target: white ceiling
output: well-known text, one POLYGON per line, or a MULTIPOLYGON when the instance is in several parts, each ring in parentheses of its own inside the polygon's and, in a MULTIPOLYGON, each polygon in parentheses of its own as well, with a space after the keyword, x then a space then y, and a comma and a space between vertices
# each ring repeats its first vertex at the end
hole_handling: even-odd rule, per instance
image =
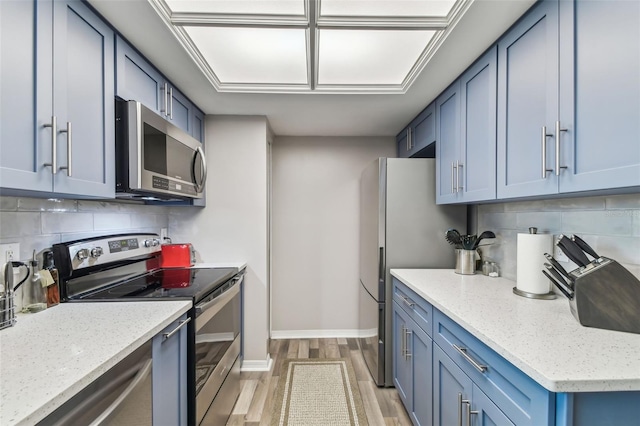
MULTIPOLYGON (((412 77, 412 83, 402 90, 394 93, 359 93, 355 94, 311 92, 305 87, 306 93, 234 93, 217 91, 211 77, 193 58, 205 53, 193 51, 176 32, 176 27, 156 12, 157 0, 88 0, 91 4, 178 87, 183 92, 208 114, 262 115, 267 117, 275 135, 324 136, 394 136, 488 47, 533 4, 536 0, 475 0, 469 4, 465 14, 451 26, 422 70, 412 77)), ((232 81, 239 64, 247 79, 269 79, 277 84, 282 67, 296 72, 301 82, 303 69, 307 76, 307 61, 285 53, 282 62, 272 63, 267 75, 257 76, 249 65, 242 66, 243 57, 234 57, 229 39, 225 36, 226 43, 208 43, 213 48, 226 50, 228 56, 236 62, 228 81, 232 81)), ((346 75, 339 62, 318 68, 320 81, 331 82, 346 78, 356 84, 378 83, 380 76, 390 82, 398 77, 398 72, 390 68, 377 70, 375 81, 355 70, 346 75)), ((402 63, 405 69, 415 63, 415 54, 419 47, 403 49, 398 57, 398 49, 386 46, 388 55, 396 55, 393 61, 402 63)), ((341 34, 332 34, 329 28, 321 37, 332 38, 334 43, 340 43, 341 34)), ((208 2, 198 1, 192 3, 215 3, 218 9, 232 3, 244 3, 241 0, 235 2, 221 1, 208 2)), ((194 39, 198 37, 198 27, 188 27, 189 35, 194 39)), ((352 2, 331 2, 322 7, 340 7, 352 2)), ((374 58, 362 59, 369 67, 379 65, 374 58)), ((273 44, 281 36, 272 31, 269 35, 273 44)), ((342 7, 341 14, 358 13, 342 7)), ((265 1, 277 9, 279 1, 265 1)), ((350 32, 349 37, 359 37, 358 30, 350 32)), ((225 70, 219 67, 215 72, 223 77, 225 70)), ((427 0, 408 0, 407 3, 422 3, 427 0)), ((301 43, 293 37, 289 44, 301 43)), ((244 35, 237 31, 238 40, 244 35)))

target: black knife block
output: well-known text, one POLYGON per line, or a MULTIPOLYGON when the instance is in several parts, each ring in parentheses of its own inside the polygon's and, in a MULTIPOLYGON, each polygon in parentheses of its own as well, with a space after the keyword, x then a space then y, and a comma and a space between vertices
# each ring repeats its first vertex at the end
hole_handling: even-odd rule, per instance
POLYGON ((634 333, 640 334, 640 281, 626 269, 614 260, 602 257, 569 273, 575 278, 574 289, 574 297, 569 301, 571 311, 574 316, 583 326, 634 333))

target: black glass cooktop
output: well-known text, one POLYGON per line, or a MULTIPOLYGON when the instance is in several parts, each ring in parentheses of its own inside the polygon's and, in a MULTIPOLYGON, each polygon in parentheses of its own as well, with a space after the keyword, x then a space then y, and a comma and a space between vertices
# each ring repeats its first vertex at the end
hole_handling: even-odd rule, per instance
POLYGON ((116 284, 106 288, 72 297, 72 300, 81 300, 85 301, 167 298, 193 299, 196 303, 237 274, 237 269, 233 268, 172 268, 170 269, 159 269, 116 284))

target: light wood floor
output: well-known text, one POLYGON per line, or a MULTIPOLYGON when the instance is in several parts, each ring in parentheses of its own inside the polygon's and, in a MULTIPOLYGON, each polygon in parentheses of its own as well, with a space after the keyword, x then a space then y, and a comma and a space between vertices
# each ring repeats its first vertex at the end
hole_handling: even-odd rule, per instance
POLYGON ((285 358, 332 358, 349 357, 354 367, 369 424, 371 426, 382 426, 397 425, 410 426, 411 422, 400 400, 395 388, 378 388, 373 382, 358 348, 356 339, 330 338, 326 339, 312 339, 272 340, 270 344, 270 355, 273 361, 273 366, 270 372, 251 372, 241 373, 241 383, 242 389, 227 426, 245 425, 250 426, 269 425, 274 396, 280 372, 281 360, 285 358))

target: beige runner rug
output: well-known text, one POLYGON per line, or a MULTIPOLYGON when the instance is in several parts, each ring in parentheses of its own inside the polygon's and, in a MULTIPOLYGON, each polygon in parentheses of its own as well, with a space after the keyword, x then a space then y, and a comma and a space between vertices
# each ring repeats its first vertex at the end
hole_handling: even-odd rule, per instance
POLYGON ((368 424, 354 371, 350 360, 345 357, 335 359, 284 359, 280 373, 271 420, 271 426, 367 426, 368 424))

